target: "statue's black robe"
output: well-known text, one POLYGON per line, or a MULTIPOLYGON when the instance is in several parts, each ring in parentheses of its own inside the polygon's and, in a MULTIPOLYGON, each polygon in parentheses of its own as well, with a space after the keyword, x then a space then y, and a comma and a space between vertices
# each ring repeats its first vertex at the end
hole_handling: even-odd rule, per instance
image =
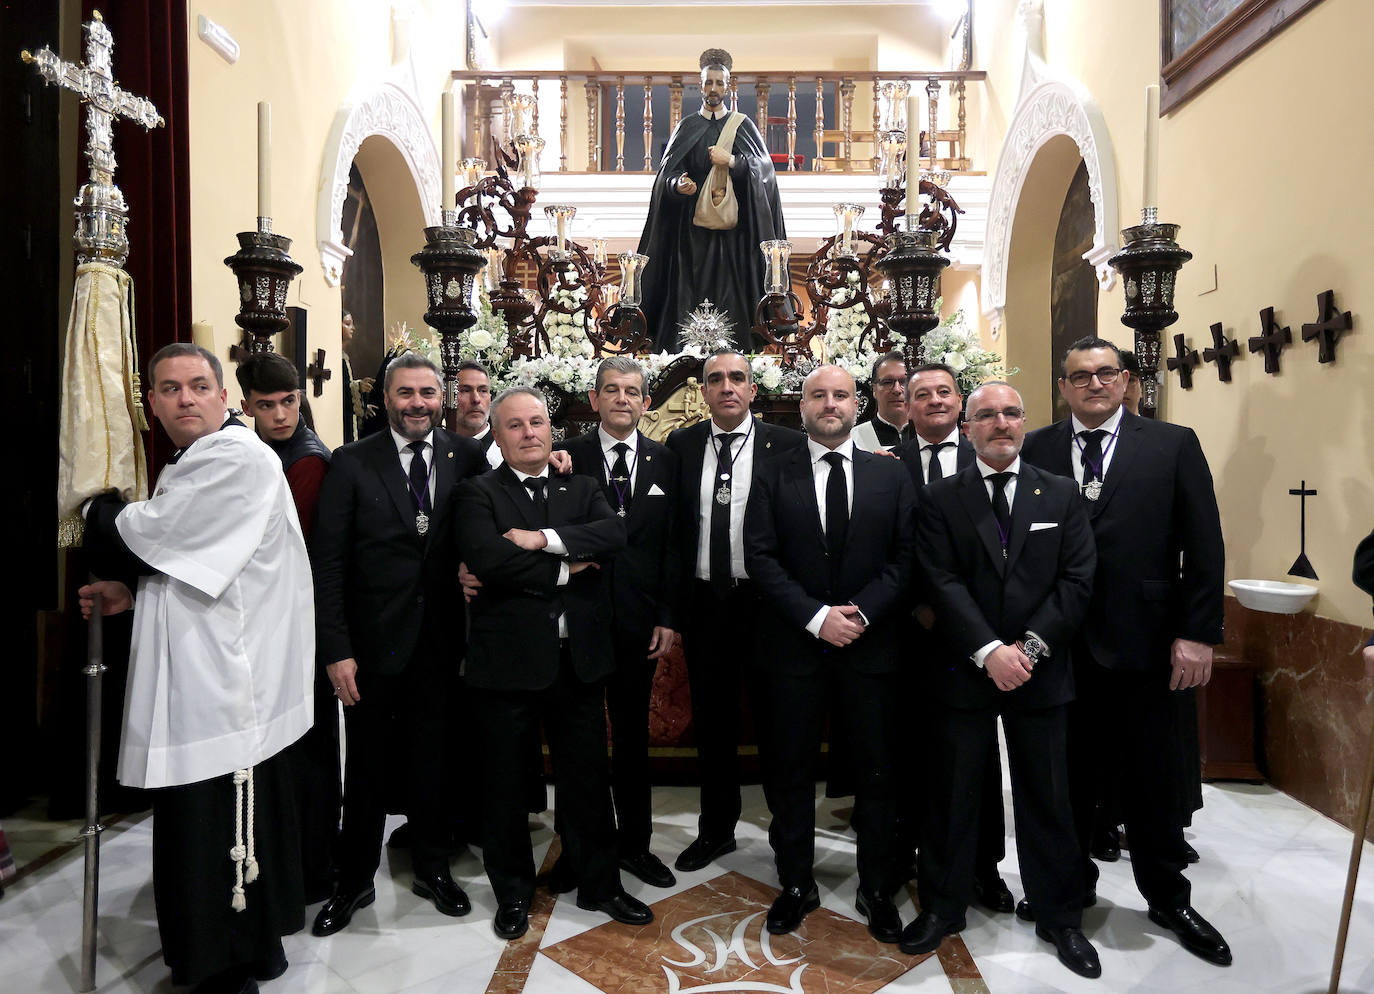
POLYGON ((735 344, 749 351, 755 307, 763 294, 766 274, 760 241, 786 237, 775 172, 764 141, 754 121, 746 116, 737 130, 732 150, 736 160, 730 175, 739 205, 739 221, 734 229, 722 231, 699 227, 692 223, 697 198, 710 170, 708 150, 718 139, 727 118, 708 119, 697 113, 684 118, 672 135, 654 181, 650 205, 638 251, 650 257, 643 275, 643 309, 658 350, 677 351, 681 321, 707 298, 730 318, 735 344), (676 191, 677 180, 684 172, 697 184, 699 190, 688 197, 676 191))

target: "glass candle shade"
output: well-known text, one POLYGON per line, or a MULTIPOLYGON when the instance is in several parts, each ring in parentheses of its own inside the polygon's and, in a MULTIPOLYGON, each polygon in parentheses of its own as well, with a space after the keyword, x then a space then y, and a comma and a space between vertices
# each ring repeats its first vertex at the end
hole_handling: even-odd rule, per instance
POLYGON ((857 257, 857 242, 855 229, 856 223, 865 211, 864 206, 851 203, 836 203, 833 208, 836 219, 836 240, 834 250, 835 255, 853 258, 857 257))
POLYGON ((776 239, 760 242, 760 248, 764 256, 766 268, 766 291, 770 294, 784 294, 790 289, 789 265, 792 243, 786 240, 776 239))
POLYGON ((642 290, 641 275, 649 260, 647 255, 632 252, 620 254, 619 259, 622 279, 620 293, 621 303, 638 307, 642 301, 642 290))
POLYGON ((572 237, 571 233, 572 221, 576 214, 576 207, 568 205, 551 205, 545 207, 545 214, 549 219, 551 231, 555 239, 555 252, 561 257, 567 253, 567 246, 572 237))
POLYGON ((520 135, 516 140, 520 158, 518 170, 524 187, 538 190, 541 182, 540 159, 543 150, 546 144, 544 140, 535 136, 520 135))

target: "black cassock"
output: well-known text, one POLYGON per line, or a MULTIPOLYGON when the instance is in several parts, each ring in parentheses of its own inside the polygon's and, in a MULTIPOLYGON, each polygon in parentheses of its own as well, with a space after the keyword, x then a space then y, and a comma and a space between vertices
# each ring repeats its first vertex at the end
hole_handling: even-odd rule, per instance
POLYGON ((638 251, 650 257, 643 275, 643 309, 657 350, 677 351, 681 321, 706 299, 730 318, 734 343, 749 352, 755 307, 763 294, 766 273, 759 242, 786 237, 775 172, 764 141, 754 121, 746 116, 737 129, 732 151, 737 159, 730 175, 739 205, 739 221, 734 229, 719 231, 700 227, 692 223, 697 199, 710 170, 709 147, 717 141, 729 115, 712 120, 697 113, 684 118, 672 135, 654 181, 650 206, 638 251), (691 196, 677 193, 675 184, 684 171, 699 186, 691 196))

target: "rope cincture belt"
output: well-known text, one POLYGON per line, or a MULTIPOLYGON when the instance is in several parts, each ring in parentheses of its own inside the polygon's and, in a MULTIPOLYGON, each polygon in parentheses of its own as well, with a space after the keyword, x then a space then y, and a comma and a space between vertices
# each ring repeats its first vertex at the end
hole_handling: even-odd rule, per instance
POLYGON ((229 857, 235 864, 235 884, 232 889, 231 907, 240 913, 246 909, 244 885, 256 881, 260 869, 256 860, 253 828, 254 818, 254 791, 253 772, 251 767, 234 771, 233 778, 235 789, 235 842, 229 853, 229 857), (244 831, 245 808, 247 819, 247 840, 245 846, 244 831))

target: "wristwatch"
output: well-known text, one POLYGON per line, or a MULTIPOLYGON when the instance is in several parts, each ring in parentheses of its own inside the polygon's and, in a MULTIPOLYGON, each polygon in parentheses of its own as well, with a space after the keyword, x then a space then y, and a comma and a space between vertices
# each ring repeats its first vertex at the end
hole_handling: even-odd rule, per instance
POLYGON ((1027 631, 1022 644, 1024 654, 1035 664, 1049 655, 1048 646, 1037 636, 1027 631))

